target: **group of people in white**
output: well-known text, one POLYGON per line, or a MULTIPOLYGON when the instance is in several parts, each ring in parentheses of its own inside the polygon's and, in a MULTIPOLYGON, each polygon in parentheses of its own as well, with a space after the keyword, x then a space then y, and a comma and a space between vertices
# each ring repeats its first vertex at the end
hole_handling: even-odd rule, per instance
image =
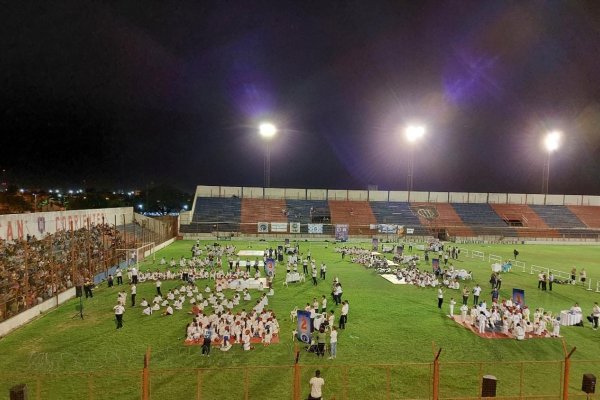
POLYGON ((272 343, 273 338, 279 335, 279 323, 273 311, 267 308, 268 304, 268 297, 264 294, 256 303, 253 309, 248 312, 244 309, 236 314, 231 310, 221 310, 214 306, 212 314, 207 312, 197 305, 192 308, 193 319, 186 328, 186 344, 200 343, 204 345, 206 341, 219 343, 222 351, 230 350, 234 342, 241 344, 243 351, 252 350, 252 339, 259 340, 265 347, 272 343))
POLYGON ((542 308, 536 308, 532 316, 530 308, 514 302, 510 299, 504 299, 501 303, 495 302, 488 306, 485 300, 477 304, 470 307, 463 303, 459 309, 460 315, 455 317, 454 312, 456 305, 456 301, 452 298, 449 304, 449 316, 454 319, 458 319, 461 323, 473 326, 481 335, 489 331, 495 333, 499 333, 516 338, 518 340, 523 340, 529 337, 559 337, 560 333, 560 319, 556 316, 542 308))

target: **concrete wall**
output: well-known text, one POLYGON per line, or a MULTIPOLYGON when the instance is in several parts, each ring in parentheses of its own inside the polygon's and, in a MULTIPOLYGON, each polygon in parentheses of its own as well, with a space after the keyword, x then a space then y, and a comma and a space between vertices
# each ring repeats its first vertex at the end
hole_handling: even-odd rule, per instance
POLYGON ((388 198, 389 192, 385 191, 368 191, 369 201, 388 201, 388 198))
POLYGON ((449 194, 449 198, 451 203, 468 203, 469 201, 469 193, 465 192, 450 192, 449 194))
POLYGON ((347 190, 327 190, 328 196, 327 194, 327 199, 330 200, 348 200, 348 197, 347 190))
MULTIPOLYGON (((389 194, 389 201, 394 202, 407 202, 408 200, 408 192, 406 191, 390 191, 389 194)), ((412 194, 415 195, 414 191, 412 194)))
POLYGON ((285 191, 284 189, 276 188, 265 188, 264 191, 264 198, 269 199, 281 199, 285 198, 285 191))
POLYGON ((284 198, 289 199, 298 199, 302 200, 306 199, 306 189, 301 189, 287 188, 285 189, 284 190, 284 198))
POLYGON ((469 203, 487 203, 488 199, 488 194, 486 193, 469 193, 469 203))
POLYGON ((241 197, 242 195, 242 188, 240 187, 221 187, 221 197, 234 197, 232 196, 241 197))
POLYGON ((0 324, 0 337, 3 337, 13 330, 18 328, 26 324, 39 316, 45 312, 54 308, 70 299, 75 297, 75 288, 73 287, 62 293, 57 296, 51 298, 42 303, 15 316, 1 323, 0 324))
MULTIPOLYGON (((493 193, 447 192, 416 192, 398 191, 378 191, 326 189, 278 188, 207 186, 197 186, 196 191, 196 197, 230 197, 234 196, 252 198, 314 200, 343 200, 366 201, 417 202, 448 203, 480 203, 503 204, 568 205, 587 205, 600 206, 600 196, 569 195, 555 194, 493 193)), ((0 233, 3 228, 0 221, 0 233)))
POLYGON ((306 199, 309 200, 327 200, 327 190, 325 189, 307 189, 307 195, 306 199))
MULTIPOLYGON (((449 193, 447 192, 429 192, 429 202, 436 203, 448 203, 449 201, 449 193)), ((411 198, 412 200, 412 195, 411 198)))
POLYGON ((70 230, 71 226, 76 230, 92 224, 99 224, 103 223, 120 225, 131 223, 133 216, 133 207, 124 207, 122 208, 114 208, 87 210, 81 210, 19 214, 9 214, 0 216, 0 238, 9 241, 25 238, 28 234, 40 238, 47 234, 52 234, 58 231, 66 230, 70 230))
POLYGON ((582 201, 582 205, 600 206, 600 196, 583 196, 582 201))
POLYGON ((361 201, 368 201, 369 197, 368 196, 368 191, 356 190, 348 190, 348 200, 361 201))

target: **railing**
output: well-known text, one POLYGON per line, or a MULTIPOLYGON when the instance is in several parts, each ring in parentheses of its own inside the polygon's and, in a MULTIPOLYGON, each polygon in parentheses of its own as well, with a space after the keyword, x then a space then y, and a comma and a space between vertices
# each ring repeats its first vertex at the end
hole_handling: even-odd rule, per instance
POLYGON ((337 364, 329 362, 314 365, 298 364, 274 366, 253 366, 202 368, 151 368, 150 363, 143 369, 130 369, 126 366, 108 371, 45 373, 21 373, 1 371, 0 376, 0 393, 5 394, 16 385, 25 383, 31 400, 74 399, 156 399, 250 399, 254 400, 281 399, 298 400, 307 398, 310 379, 318 368, 325 381, 323 393, 325 399, 349 400, 362 398, 377 399, 480 399, 484 388, 484 376, 492 375, 496 381, 495 396, 500 399, 584 399, 586 395, 581 389, 582 374, 600 375, 600 360, 571 360, 567 353, 564 360, 540 361, 481 361, 467 362, 439 361, 439 352, 432 362, 406 362, 391 364, 337 364))
MULTIPOLYGON (((508 227, 478 227, 469 225, 463 226, 456 226, 436 223, 431 225, 412 225, 407 223, 402 227, 415 229, 414 236, 424 235, 433 236, 440 234, 447 234, 462 243, 471 242, 475 243, 487 237, 489 242, 513 242, 542 240, 561 241, 600 241, 600 230, 596 229, 585 230, 578 228, 570 230, 561 227, 560 231, 552 228, 508 227), (465 232, 465 228, 476 229, 479 234, 475 236, 459 236, 465 232)), ((314 222, 323 225, 322 233, 313 233, 308 230, 308 224, 300 223, 300 232, 290 232, 290 223, 295 222, 289 219, 287 232, 259 232, 257 223, 242 223, 238 221, 229 221, 197 222, 180 220, 180 234, 208 234, 214 236, 235 236, 243 234, 261 236, 267 234, 282 234, 303 236, 310 235, 317 237, 333 236, 335 231, 335 224, 330 221, 314 222)), ((348 224, 351 232, 357 232, 352 237, 366 237, 383 234, 378 232, 369 225, 353 224, 352 219, 348 217, 348 221, 338 223, 348 224)), ((261 221, 265 223, 286 221, 261 221)))

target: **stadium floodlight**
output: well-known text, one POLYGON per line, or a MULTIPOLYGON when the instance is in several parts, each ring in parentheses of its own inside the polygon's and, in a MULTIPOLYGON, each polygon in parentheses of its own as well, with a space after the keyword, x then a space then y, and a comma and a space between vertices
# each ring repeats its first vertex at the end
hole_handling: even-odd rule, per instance
POLYGON ((275 125, 269 122, 264 122, 259 125, 259 132, 262 137, 266 139, 272 139, 277 133, 277 129, 275 125))
POLYGON ((410 125, 405 128, 404 134, 406 138, 409 143, 409 151, 408 164, 407 181, 408 199, 410 202, 410 193, 412 192, 413 188, 414 162, 414 143, 422 139, 425 134, 425 127, 421 125, 410 125))
POLYGON ((561 138, 562 134, 558 131, 552 131, 547 133, 544 139, 544 145, 547 155, 545 161, 543 172, 542 187, 542 193, 547 195, 549 190, 550 157, 552 153, 556 151, 560 146, 561 138))
POLYGON ((259 125, 259 133, 261 137, 265 140, 266 144, 265 152, 264 169, 264 187, 269 188, 270 186, 270 141, 274 138, 277 133, 277 127, 273 124, 269 122, 264 122, 259 125))
POLYGON ((560 144, 560 140, 561 136, 560 132, 556 131, 552 131, 547 134, 544 140, 544 144, 546 149, 549 153, 556 151, 559 148, 560 144))
POLYGON ((424 136, 425 132, 425 127, 421 126, 413 125, 409 125, 411 126, 406 127, 405 132, 406 139, 411 143, 413 143, 420 139, 424 136))

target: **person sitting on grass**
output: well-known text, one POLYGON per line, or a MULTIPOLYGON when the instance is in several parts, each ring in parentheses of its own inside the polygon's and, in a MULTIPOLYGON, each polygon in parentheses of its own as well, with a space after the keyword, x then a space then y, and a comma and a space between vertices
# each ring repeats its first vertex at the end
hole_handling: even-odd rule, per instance
POLYGON ((525 331, 521 324, 517 324, 517 325, 514 331, 514 337, 518 340, 524 340, 525 338, 525 331))
POLYGON ((142 313, 143 315, 147 315, 148 316, 152 314, 153 312, 153 311, 149 304, 146 301, 146 306, 143 308, 142 313))
POLYGON ((165 316, 172 316, 173 314, 173 309, 170 304, 167 303, 165 311, 160 315, 165 316))

